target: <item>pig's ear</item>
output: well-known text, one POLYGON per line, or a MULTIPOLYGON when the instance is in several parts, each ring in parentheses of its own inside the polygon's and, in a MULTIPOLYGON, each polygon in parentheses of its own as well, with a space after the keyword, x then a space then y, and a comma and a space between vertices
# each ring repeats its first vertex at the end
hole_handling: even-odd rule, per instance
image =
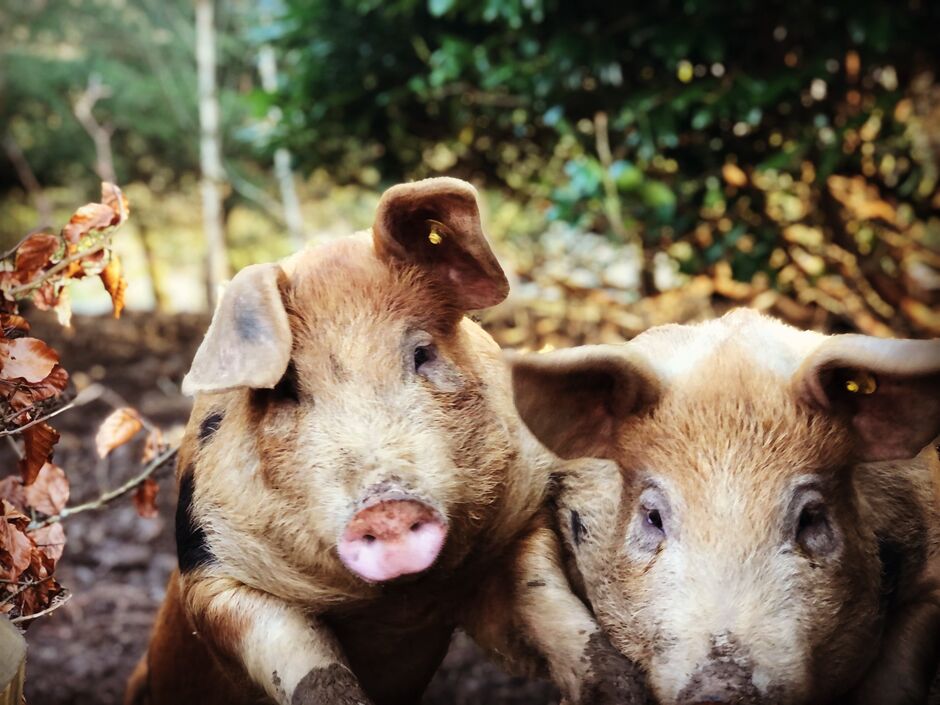
POLYGON ((856 434, 858 457, 864 462, 913 458, 940 434, 940 340, 925 341, 880 339, 861 335, 837 335, 826 340, 804 362, 794 378, 795 389, 802 399, 816 409, 848 417, 856 434))
POLYGON ((217 392, 239 387, 258 388, 273 388, 284 375, 290 360, 292 341, 288 317, 282 300, 281 287, 286 281, 286 276, 278 264, 259 264, 246 267, 237 274, 226 288, 203 341, 197 351, 191 369, 184 379, 182 387, 184 394, 191 395, 202 392, 217 392))
POLYGON ((598 345, 527 355, 507 353, 506 358, 511 368, 514 400, 517 410, 528 427, 541 442, 562 458, 594 457, 615 458, 619 428, 630 415, 638 413, 654 404, 659 395, 659 386, 654 377, 641 362, 631 359, 624 346, 598 345))
POLYGON ((453 295, 457 304, 465 311, 490 307, 505 299, 509 290, 507 279, 484 236, 474 188, 468 183, 457 179, 442 177, 394 186, 384 193, 378 205, 373 231, 374 246, 378 254, 425 268, 453 295))

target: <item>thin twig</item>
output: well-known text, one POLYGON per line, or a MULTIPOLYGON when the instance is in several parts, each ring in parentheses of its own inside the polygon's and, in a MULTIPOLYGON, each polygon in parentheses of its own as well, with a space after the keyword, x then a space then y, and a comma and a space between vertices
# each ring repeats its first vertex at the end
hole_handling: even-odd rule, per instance
POLYGON ((10 430, 0 431, 0 437, 15 435, 35 425, 45 421, 75 407, 84 405, 93 401, 101 396, 104 392, 104 387, 94 383, 78 394, 72 401, 57 409, 43 416, 37 418, 19 427, 10 430))
POLYGON ((59 597, 57 597, 55 602, 45 609, 35 613, 14 618, 9 621, 12 623, 19 623, 29 621, 48 614, 56 610, 69 601, 72 597, 72 593, 67 591, 59 597))
POLYGON ((172 448, 159 455, 146 465, 140 473, 118 487, 102 494, 94 500, 72 507, 66 507, 58 514, 37 522, 32 522, 27 527, 27 532, 31 532, 52 524, 60 522, 69 517, 82 512, 99 509, 115 499, 133 490, 147 479, 159 468, 176 455, 178 448, 172 448))
POLYGON ((39 286, 51 277, 63 270, 71 264, 75 262, 97 253, 107 248, 113 236, 113 231, 103 237, 101 241, 97 243, 89 249, 78 252, 63 259, 49 269, 41 272, 36 278, 31 281, 10 289, 9 294, 14 297, 19 297, 20 294, 28 293, 39 286))
POLYGON ((50 579, 54 578, 54 573, 38 580, 33 580, 23 583, 16 581, 9 581, 13 584, 19 586, 19 588, 4 598, 4 600, 0 601, 0 605, 10 602, 23 592, 30 588, 40 584, 50 579))

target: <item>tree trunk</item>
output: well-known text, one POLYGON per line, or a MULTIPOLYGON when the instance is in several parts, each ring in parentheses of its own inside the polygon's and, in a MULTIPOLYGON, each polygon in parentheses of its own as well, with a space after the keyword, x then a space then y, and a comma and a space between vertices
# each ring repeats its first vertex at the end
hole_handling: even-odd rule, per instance
POLYGON ((18 631, 5 616, 0 615, 0 705, 20 705, 23 701, 23 690, 25 679, 26 643, 18 631))
POLYGON ((53 222, 52 204, 42 188, 18 144, 11 134, 7 134, 2 141, 4 151, 12 164, 22 184, 32 199, 37 212, 37 229, 52 227, 53 222))
POLYGON ((145 256, 148 275, 151 283, 151 289, 154 301, 155 309, 158 311, 164 312, 169 310, 168 300, 162 285, 157 264, 157 256, 154 250, 152 242, 152 232, 150 226, 142 222, 138 222, 138 228, 140 240, 145 256))
POLYGON ((96 154, 96 172, 102 181, 112 183, 117 183, 112 150, 110 141, 113 129, 110 125, 101 125, 94 116, 93 109, 98 100, 110 97, 111 89, 103 84, 100 77, 94 74, 89 77, 88 85, 86 89, 73 104, 73 113, 91 138, 95 146, 96 154))
POLYGON ((216 83, 216 58, 214 16, 214 0, 196 0, 196 46, 200 127, 200 158, 202 174, 201 187, 203 206, 203 217, 206 242, 206 277, 207 297, 210 309, 214 309, 220 285, 228 278, 228 266, 222 212, 222 189, 224 174, 221 159, 219 128, 219 108, 216 83))
MULTIPOLYGON (((286 148, 281 147, 276 150, 274 157, 275 174, 279 185, 285 220, 294 249, 302 249, 305 240, 303 220, 297 195, 291 165, 291 154, 286 148)), ((271 45, 263 45, 259 51, 258 62, 259 72, 263 89, 270 94, 277 90, 277 72, 275 55, 271 45)), ((280 121, 281 113, 280 108, 274 107, 269 111, 268 118, 274 124, 280 121)))

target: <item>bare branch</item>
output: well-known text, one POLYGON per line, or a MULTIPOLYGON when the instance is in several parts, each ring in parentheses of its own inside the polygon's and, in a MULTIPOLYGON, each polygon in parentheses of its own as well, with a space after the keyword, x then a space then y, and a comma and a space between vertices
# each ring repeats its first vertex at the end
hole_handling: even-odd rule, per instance
POLYGON ((113 234, 113 232, 106 235, 97 243, 88 249, 73 254, 63 259, 49 269, 40 272, 38 276, 31 281, 10 289, 9 293, 11 296, 19 298, 22 294, 28 293, 39 286, 44 282, 57 274, 66 268, 72 263, 94 254, 107 248, 110 244, 113 234))
POLYGON ((72 596, 72 592, 66 591, 56 598, 52 604, 45 609, 35 613, 14 618, 9 621, 12 623, 19 623, 29 621, 48 614, 56 610, 70 600, 72 596))
POLYGON ((2 140, 2 145, 7 157, 12 164, 21 182, 31 197, 37 210, 38 225, 40 229, 50 226, 52 222, 52 205, 18 144, 12 135, 8 133, 2 140))
POLYGON ((73 400, 61 407, 45 415, 32 420, 26 424, 10 430, 0 431, 0 437, 15 435, 35 425, 45 421, 73 408, 87 404, 97 399, 103 395, 106 390, 100 385, 94 384, 81 391, 73 400))
POLYGON ((72 507, 66 507, 58 514, 38 522, 34 521, 27 526, 27 532, 31 532, 52 524, 60 522, 67 518, 79 513, 102 508, 113 500, 126 494, 133 490, 142 483, 176 455, 178 448, 171 448, 159 455, 146 465, 140 473, 118 487, 102 494, 94 500, 72 507))
POLYGON ((25 582, 13 581, 1 581, 5 583, 15 585, 18 589, 6 596, 0 603, 2 605, 12 601, 18 596, 28 589, 54 578, 54 573, 37 580, 29 580, 25 582))
POLYGON ((100 124, 94 116, 93 111, 94 106, 99 100, 110 97, 112 93, 111 89, 102 83, 100 76, 92 74, 89 79, 86 89, 73 104, 73 112, 81 125, 93 140, 96 150, 96 170, 101 180, 116 184, 116 179, 112 151, 110 142, 113 128, 100 124))

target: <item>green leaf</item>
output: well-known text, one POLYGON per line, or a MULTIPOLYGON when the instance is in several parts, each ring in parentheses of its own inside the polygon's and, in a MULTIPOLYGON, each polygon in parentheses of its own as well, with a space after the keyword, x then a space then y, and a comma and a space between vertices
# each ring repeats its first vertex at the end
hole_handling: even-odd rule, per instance
POLYGON ((431 14, 436 17, 441 17, 450 11, 455 5, 455 0, 428 0, 428 8, 431 14))

